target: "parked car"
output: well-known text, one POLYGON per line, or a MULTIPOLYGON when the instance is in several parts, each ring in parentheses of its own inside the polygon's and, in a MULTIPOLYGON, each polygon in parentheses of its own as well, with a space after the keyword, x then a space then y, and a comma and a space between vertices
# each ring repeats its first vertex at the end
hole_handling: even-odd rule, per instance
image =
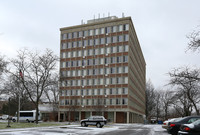
POLYGON ((183 118, 172 118, 174 119, 169 119, 163 122, 162 128, 167 129, 169 125, 170 122, 174 122, 179 120, 183 118))
POLYGON ((199 119, 200 119, 200 116, 187 116, 189 117, 184 117, 184 118, 179 120, 175 122, 170 122, 169 125, 168 130, 167 128, 168 133, 172 134, 173 135, 177 135, 179 130, 180 130, 181 123, 182 124, 189 124, 199 119))
POLYGON ((198 120, 190 124, 185 124, 181 125, 180 130, 178 133, 178 135, 200 135, 200 120, 198 120))
POLYGON ((2 115, 1 118, 3 120, 7 120, 9 117, 9 115, 2 115))
POLYGON ((107 120, 102 116, 92 116, 87 119, 80 120, 82 121, 80 122, 82 127, 87 127, 89 125, 94 125, 98 127, 98 128, 102 128, 107 122, 107 120))

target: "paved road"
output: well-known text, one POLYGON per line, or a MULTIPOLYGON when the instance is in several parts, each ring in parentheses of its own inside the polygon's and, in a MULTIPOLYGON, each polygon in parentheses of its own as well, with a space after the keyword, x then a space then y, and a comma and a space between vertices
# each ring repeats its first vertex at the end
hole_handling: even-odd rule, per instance
POLYGON ((98 128, 90 126, 91 127, 80 127, 80 125, 74 125, 58 127, 47 127, 20 129, 0 130, 0 135, 95 135, 93 134, 98 135, 169 135, 166 131, 161 128, 161 125, 148 125, 124 124, 114 124, 112 125, 108 125, 102 128, 98 128))

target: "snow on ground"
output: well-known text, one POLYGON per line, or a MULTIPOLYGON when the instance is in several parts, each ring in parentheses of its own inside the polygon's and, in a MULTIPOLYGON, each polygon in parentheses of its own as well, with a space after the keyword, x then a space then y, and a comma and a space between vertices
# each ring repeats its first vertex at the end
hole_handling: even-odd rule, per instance
POLYGON ((137 132, 147 129, 150 131, 147 135, 169 135, 166 133, 166 129, 163 129, 161 125, 153 125, 135 124, 109 124, 105 126, 102 128, 98 128, 94 126, 85 127, 81 127, 80 124, 74 124, 72 125, 61 126, 47 127, 38 127, 30 128, 12 129, 4 129, 0 130, 0 135, 41 135, 70 135, 89 134, 93 135, 96 134, 103 134, 116 131, 118 130, 121 131, 126 131, 128 127, 128 129, 134 131, 132 132, 137 132))

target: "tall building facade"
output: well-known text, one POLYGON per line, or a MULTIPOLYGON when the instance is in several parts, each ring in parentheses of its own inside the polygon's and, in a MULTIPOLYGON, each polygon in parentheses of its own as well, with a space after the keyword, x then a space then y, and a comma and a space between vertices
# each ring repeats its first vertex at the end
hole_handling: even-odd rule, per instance
POLYGON ((60 36, 60 91, 59 114, 58 118, 60 121, 79 120, 86 118, 92 115, 103 115, 109 121, 119 123, 127 123, 142 122, 145 114, 145 102, 146 64, 143 55, 132 21, 130 17, 117 18, 115 15, 111 17, 101 18, 92 20, 88 20, 87 24, 80 25, 62 28, 60 28, 61 33, 60 36))

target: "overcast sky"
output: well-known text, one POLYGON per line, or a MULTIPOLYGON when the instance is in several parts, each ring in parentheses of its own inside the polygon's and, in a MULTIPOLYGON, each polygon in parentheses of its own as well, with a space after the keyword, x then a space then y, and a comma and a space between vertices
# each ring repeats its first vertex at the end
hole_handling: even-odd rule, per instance
POLYGON ((55 53, 59 55, 60 32, 58 28, 76 25, 80 25, 82 18, 85 23, 88 20, 93 19, 95 14, 97 19, 99 12, 101 17, 106 16, 110 13, 110 16, 116 16, 121 18, 123 13, 127 16, 131 17, 136 30, 137 35, 146 61, 147 77, 146 75, 147 80, 150 79, 156 88, 161 88, 168 83, 169 78, 166 74, 174 68, 183 66, 200 67, 200 53, 184 52, 187 48, 188 39, 185 37, 190 33, 199 27, 196 26, 200 25, 200 0, 0 0, 0 53, 10 58, 16 56, 16 51, 24 47, 31 49, 44 50, 48 48, 52 49, 55 53))

